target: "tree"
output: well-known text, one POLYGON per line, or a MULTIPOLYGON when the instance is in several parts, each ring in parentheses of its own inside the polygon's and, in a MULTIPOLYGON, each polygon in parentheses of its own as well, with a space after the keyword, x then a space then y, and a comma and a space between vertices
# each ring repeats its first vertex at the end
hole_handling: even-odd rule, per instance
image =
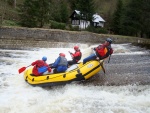
POLYGON ((85 19, 89 21, 92 21, 93 18, 92 17, 95 12, 94 1, 92 0, 78 0, 74 1, 75 3, 74 2, 75 8, 75 9, 79 10, 81 13, 81 15, 84 15, 80 17, 83 19, 85 19))
POLYGON ((50 14, 51 0, 25 0, 24 4, 20 7, 20 13, 21 23, 23 26, 30 27, 43 27, 45 23, 48 23, 50 18, 50 14))
POLYGON ((51 13, 51 19, 57 22, 67 23, 66 22, 68 21, 69 17, 69 11, 68 4, 70 3, 67 3, 67 0, 53 0, 52 3, 53 4, 51 8, 52 12, 51 13))
POLYGON ((123 35, 138 36, 142 38, 143 37, 150 37, 150 26, 149 28, 150 24, 150 1, 148 0, 131 0, 125 11, 125 13, 124 17, 122 21, 122 27, 121 32, 123 35))
POLYGON ((66 23, 68 20, 69 16, 68 7, 67 9, 67 5, 63 0, 60 7, 61 21, 61 22, 66 23))
POLYGON ((142 10, 141 8, 143 4, 142 5, 142 0, 131 0, 129 4, 126 9, 125 15, 123 19, 122 30, 122 34, 127 35, 134 36, 138 36, 138 34, 141 30, 142 25, 140 21, 141 19, 142 10))
POLYGON ((7 3, 5 1, 1 1, 4 3, 2 4, 4 5, 0 4, 0 8, 1 9, 0 14, 0 25, 2 25, 4 20, 7 9, 6 5, 7 7, 7 3))
POLYGON ((68 1, 70 5, 70 7, 72 11, 76 9, 76 2, 79 0, 68 0, 68 1))
POLYGON ((142 6, 141 7, 142 11, 140 21, 141 25, 141 29, 140 36, 143 37, 144 37, 145 34, 147 38, 150 38, 150 26, 149 28, 150 24, 150 0, 142 0, 142 6))
POLYGON ((14 7, 12 8, 16 8, 17 1, 15 0, 7 0, 8 4, 12 6, 14 7))
POLYGON ((123 5, 122 0, 118 0, 116 10, 114 13, 113 18, 111 25, 111 27, 112 31, 116 34, 119 34, 121 29, 121 22, 123 14, 123 5))

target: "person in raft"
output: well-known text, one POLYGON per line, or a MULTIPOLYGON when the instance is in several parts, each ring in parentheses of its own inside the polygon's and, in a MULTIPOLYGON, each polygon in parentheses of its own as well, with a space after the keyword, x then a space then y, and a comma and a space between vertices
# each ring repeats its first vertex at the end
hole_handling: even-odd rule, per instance
POLYGON ((38 76, 43 75, 43 73, 47 71, 50 72, 51 72, 51 69, 47 63, 46 64, 47 57, 43 56, 42 59, 43 60, 37 60, 30 65, 34 66, 32 72, 33 75, 38 76))
POLYGON ((108 57, 109 56, 113 53, 113 50, 111 46, 112 40, 113 39, 107 38, 103 44, 98 46, 99 47, 94 48, 95 53, 91 54, 91 55, 84 59, 83 60, 83 64, 84 64, 89 61, 92 60, 101 60, 108 57))
POLYGON ((65 54, 64 53, 60 53, 59 56, 53 64, 50 64, 51 69, 52 68, 56 68, 53 70, 53 73, 57 73, 64 72, 67 70, 68 64, 66 57, 65 59, 65 54))
POLYGON ((78 46, 74 46, 75 53, 73 53, 69 51, 70 54, 72 58, 72 60, 68 61, 68 65, 78 64, 76 63, 81 59, 82 55, 82 54, 78 46))

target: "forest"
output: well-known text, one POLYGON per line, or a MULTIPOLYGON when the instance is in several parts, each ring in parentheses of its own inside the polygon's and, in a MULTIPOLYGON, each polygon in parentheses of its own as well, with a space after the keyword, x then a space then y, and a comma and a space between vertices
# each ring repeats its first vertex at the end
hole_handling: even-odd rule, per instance
POLYGON ((84 30, 97 33, 102 33, 119 35, 132 36, 144 38, 150 38, 150 0, 1 0, 0 3, 0 25, 3 26, 16 26, 27 27, 34 28, 32 27, 45 28, 53 29, 74 30, 80 30, 77 28, 72 28, 70 20, 70 16, 74 10, 78 10, 82 12, 82 14, 87 15, 87 20, 91 22, 92 18, 90 16, 96 13, 100 15, 106 22, 104 28, 100 28, 91 26, 84 30))

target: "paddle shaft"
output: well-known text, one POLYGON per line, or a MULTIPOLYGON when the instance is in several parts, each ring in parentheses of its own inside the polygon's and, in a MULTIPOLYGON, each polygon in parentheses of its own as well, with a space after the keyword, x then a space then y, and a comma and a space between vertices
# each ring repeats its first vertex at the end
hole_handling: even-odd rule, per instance
POLYGON ((25 68, 32 66, 30 65, 25 68))
POLYGON ((108 63, 109 63, 111 55, 109 55, 109 58, 108 63))
POLYGON ((70 54, 73 60, 73 56, 71 52, 69 51, 68 51, 70 54))

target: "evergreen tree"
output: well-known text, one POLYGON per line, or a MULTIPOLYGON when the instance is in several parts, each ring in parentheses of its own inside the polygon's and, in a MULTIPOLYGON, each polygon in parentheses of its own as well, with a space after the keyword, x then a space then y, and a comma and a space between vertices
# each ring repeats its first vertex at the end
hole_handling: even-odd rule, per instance
POLYGON ((25 0, 24 4, 20 7, 20 11, 21 23, 23 26, 30 27, 43 27, 45 23, 48 23, 50 18, 50 8, 51 0, 25 0))
POLYGON ((15 8, 16 8, 17 1, 15 0, 7 0, 8 3, 15 8))
POLYGON ((140 32, 142 25, 140 21, 142 12, 141 6, 142 8, 142 0, 131 0, 131 1, 126 9, 125 18, 124 16, 123 23, 122 34, 127 35, 134 36, 138 36, 139 31, 140 32))
POLYGON ((70 7, 72 11, 76 10, 76 2, 79 0, 68 0, 68 1, 70 5, 70 7))
POLYGON ((52 14, 51 12, 52 16, 51 14, 52 18, 51 19, 55 21, 60 22, 66 23, 68 21, 69 17, 69 13, 68 9, 69 11, 68 7, 67 0, 55 0, 51 3, 53 4, 52 7, 52 14))
POLYGON ((63 0, 61 3, 60 10, 61 18, 61 22, 66 23, 67 22, 69 18, 69 14, 67 6, 67 2, 66 4, 63 0))
POLYGON ((145 37, 150 38, 150 0, 142 0, 142 8, 141 6, 142 11, 140 20, 141 26, 141 31, 140 35, 141 37, 145 37), (147 36, 144 36, 145 35, 147 36))
POLYGON ((122 12, 124 12, 121 19, 121 27, 120 27, 121 29, 119 30, 119 34, 125 35, 136 36, 145 37, 149 37, 150 35, 150 26, 149 28, 150 24, 150 1, 148 0, 131 0, 125 9, 126 10, 122 12))
POLYGON ((51 12, 52 10, 51 15, 51 20, 58 22, 61 22, 61 18, 60 9, 60 3, 61 5, 60 0, 52 0, 52 3, 51 12))
POLYGON ((122 0, 118 0, 116 10, 114 13, 113 18, 111 25, 111 27, 112 31, 116 34, 120 34, 121 26, 121 22, 123 14, 123 5, 122 0))
POLYGON ((94 1, 92 0, 78 0, 74 1, 77 2, 73 4, 75 4, 75 9, 79 10, 81 13, 81 18, 89 21, 92 21, 92 17, 95 12, 94 1))

